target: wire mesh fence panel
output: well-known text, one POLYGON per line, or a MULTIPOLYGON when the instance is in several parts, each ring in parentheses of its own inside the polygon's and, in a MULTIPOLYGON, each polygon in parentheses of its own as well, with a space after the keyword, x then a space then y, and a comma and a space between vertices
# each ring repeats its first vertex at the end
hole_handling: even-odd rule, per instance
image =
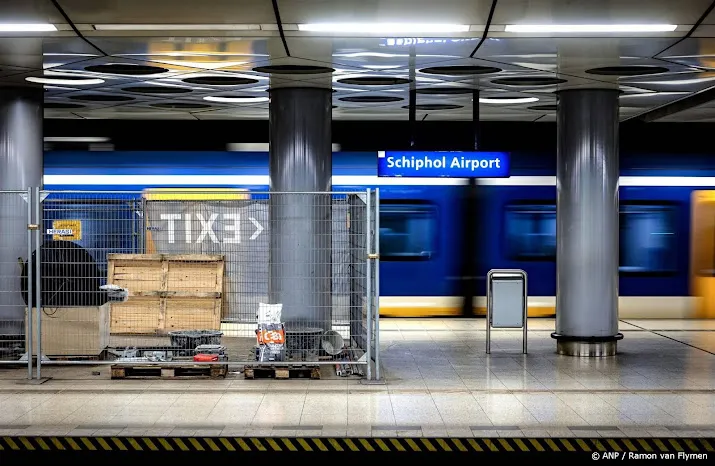
POLYGON ((43 243, 40 257, 42 278, 43 352, 51 361, 73 357, 124 363, 154 361, 178 363, 185 360, 207 363, 221 361, 275 365, 287 363, 347 365, 344 372, 362 373, 367 349, 366 292, 366 193, 274 193, 233 190, 174 190, 149 190, 143 193, 83 193, 51 192, 43 204, 43 243))
POLYGON ((27 306, 28 293, 33 292, 27 288, 33 284, 26 279, 28 263, 30 236, 28 228, 31 216, 30 192, 26 191, 0 191, 0 350, 0 363, 17 363, 26 352, 29 346, 27 326, 28 311, 27 306))

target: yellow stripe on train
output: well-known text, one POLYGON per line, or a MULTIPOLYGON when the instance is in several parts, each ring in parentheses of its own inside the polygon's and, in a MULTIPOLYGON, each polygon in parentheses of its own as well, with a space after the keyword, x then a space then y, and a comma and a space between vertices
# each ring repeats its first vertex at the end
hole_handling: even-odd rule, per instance
MULTIPOLYGON (((619 297, 619 315, 620 319, 653 318, 671 318, 680 319, 697 317, 697 298, 689 296, 680 297, 676 296, 657 297, 653 296, 645 297, 629 297, 619 297)), ((380 296, 380 317, 446 317, 462 315, 462 297, 438 297, 380 296)), ((554 296, 528 297, 528 317, 555 317, 556 300, 554 296)), ((486 297, 476 297, 474 301, 474 309, 475 315, 486 315, 486 297)))

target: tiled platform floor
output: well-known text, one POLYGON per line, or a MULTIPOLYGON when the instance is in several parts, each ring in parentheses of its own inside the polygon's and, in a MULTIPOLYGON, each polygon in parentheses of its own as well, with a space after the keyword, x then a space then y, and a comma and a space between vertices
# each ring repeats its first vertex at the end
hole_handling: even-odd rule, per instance
POLYGON ((23 383, 27 369, 0 368, 0 435, 156 435, 397 436, 715 436, 715 321, 647 320, 620 322, 624 336, 618 357, 588 360, 555 355, 555 342, 549 337, 554 327, 554 319, 529 319, 529 355, 521 355, 521 331, 493 331, 491 356, 485 354, 484 319, 381 320, 382 363, 385 385, 366 385, 357 380, 333 376, 319 380, 246 380, 237 372, 222 380, 109 380, 109 367, 45 367, 44 374, 53 378, 40 386, 23 383))

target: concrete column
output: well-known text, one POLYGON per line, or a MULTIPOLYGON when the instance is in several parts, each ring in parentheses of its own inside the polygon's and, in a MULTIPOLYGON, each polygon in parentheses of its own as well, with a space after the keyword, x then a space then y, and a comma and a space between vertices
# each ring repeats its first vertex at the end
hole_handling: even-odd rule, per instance
POLYGON ((25 190, 29 187, 42 186, 43 164, 43 132, 42 128, 43 114, 43 88, 0 88, 0 268, 0 348, 6 348, 18 345, 16 336, 24 335, 25 304, 21 294, 21 267, 18 259, 27 260, 28 249, 27 238, 27 215, 28 203, 18 194, 2 194, 6 190, 25 190))
POLYGON ((557 170, 557 268, 556 331, 552 336, 557 339, 557 353, 578 356, 607 356, 616 354, 617 341, 623 337, 618 333, 619 209, 618 196, 619 160, 618 154, 619 92, 613 89, 573 89, 560 92, 557 119, 558 137, 557 170))
POLYGON ((331 191, 332 165, 331 134, 332 94, 331 89, 313 88, 278 88, 271 91, 270 114, 270 155, 269 159, 270 191, 277 193, 313 193, 309 194, 272 194, 270 201, 270 254, 269 297, 272 303, 283 303, 283 318, 289 330, 293 326, 330 329, 332 310, 332 267, 331 263, 332 229, 331 195, 317 193, 331 191))

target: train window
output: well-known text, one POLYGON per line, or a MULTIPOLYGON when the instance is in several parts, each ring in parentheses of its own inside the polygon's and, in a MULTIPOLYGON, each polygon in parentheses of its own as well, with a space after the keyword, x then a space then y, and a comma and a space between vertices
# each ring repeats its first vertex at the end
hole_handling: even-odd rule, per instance
POLYGON ((625 203, 620 206, 620 245, 619 250, 620 272, 626 274, 661 274, 674 272, 676 268, 675 225, 675 206, 671 205, 651 204, 631 204, 625 203))
POLYGON ((411 201, 400 202, 396 201, 382 201, 380 207, 380 259, 388 261, 424 261, 429 260, 435 255, 437 239, 437 217, 435 205, 411 201))
POLYGON ((528 260, 551 261, 555 260, 556 250, 556 206, 552 203, 540 203, 538 204, 513 204, 507 206, 505 223, 507 256, 513 260, 530 261, 528 260))

